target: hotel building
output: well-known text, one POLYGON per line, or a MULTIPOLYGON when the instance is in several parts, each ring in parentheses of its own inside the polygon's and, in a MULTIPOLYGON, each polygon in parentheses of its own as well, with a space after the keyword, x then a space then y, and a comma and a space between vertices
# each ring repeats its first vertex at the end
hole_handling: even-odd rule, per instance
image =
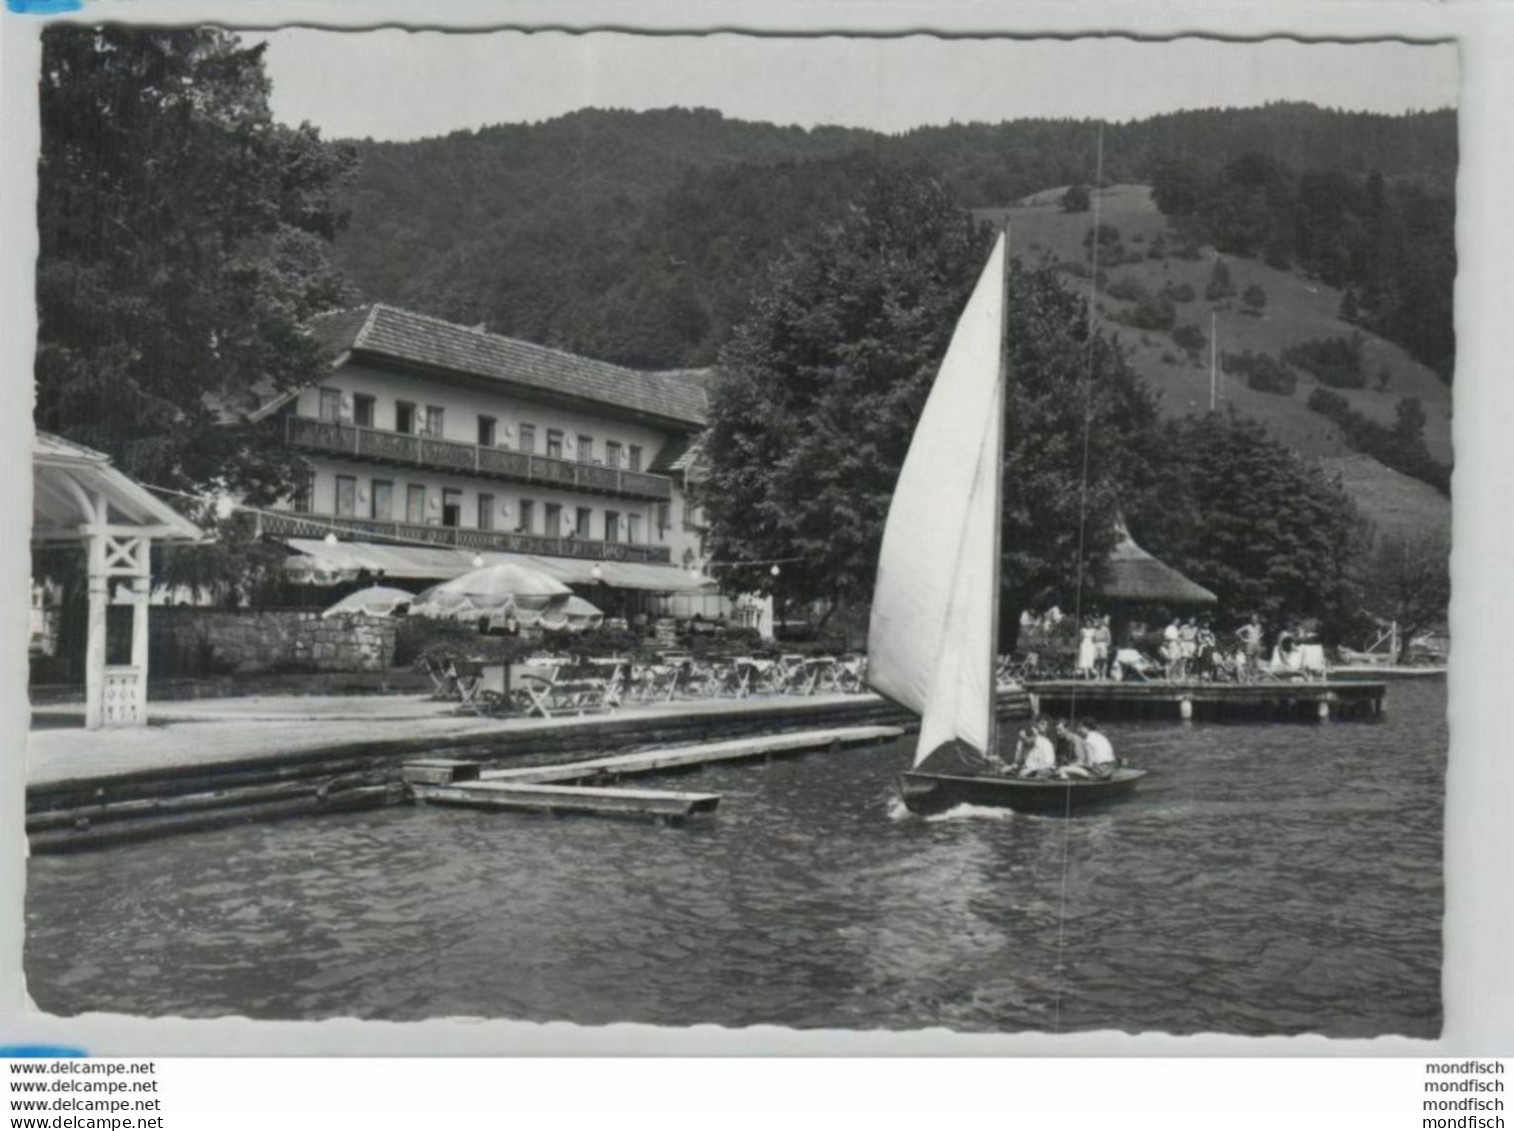
POLYGON ((264 404, 254 414, 310 463, 314 473, 297 495, 261 517, 262 533, 285 541, 296 552, 289 565, 296 576, 350 576, 360 571, 390 579, 443 580, 484 562, 517 561, 533 565, 572 585, 599 585, 651 595, 712 593, 714 584, 701 575, 703 524, 689 488, 696 442, 708 419, 706 388, 698 371, 644 372, 577 356, 377 303, 317 317, 309 326, 333 359, 322 382, 264 404))

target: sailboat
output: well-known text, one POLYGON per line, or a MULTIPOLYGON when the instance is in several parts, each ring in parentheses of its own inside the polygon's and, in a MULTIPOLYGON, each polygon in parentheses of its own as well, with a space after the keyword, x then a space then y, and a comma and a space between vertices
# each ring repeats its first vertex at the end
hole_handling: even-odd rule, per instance
POLYGON ((1008 229, 1000 235, 956 329, 919 420, 892 499, 879 558, 869 632, 868 682, 877 692, 921 717, 913 768, 902 776, 901 789, 906 806, 913 812, 937 812, 964 803, 1055 813, 1119 797, 1131 791, 1146 771, 1122 767, 1107 779, 1025 779, 996 772, 995 667, 999 620, 1000 525, 1006 384, 1004 349, 1008 229))

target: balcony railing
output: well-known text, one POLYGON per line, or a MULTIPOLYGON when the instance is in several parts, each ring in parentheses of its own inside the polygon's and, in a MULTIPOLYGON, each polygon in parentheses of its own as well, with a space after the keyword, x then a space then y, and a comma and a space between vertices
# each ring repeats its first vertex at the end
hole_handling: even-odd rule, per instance
POLYGON ((263 533, 277 537, 323 538, 334 527, 371 540, 414 544, 418 543, 472 550, 497 551, 598 560, 656 564, 666 564, 672 560, 669 547, 498 531, 358 518, 264 512, 260 520, 263 533))
POLYGON ((326 421, 291 414, 284 416, 284 440, 293 447, 336 455, 603 494, 667 502, 672 496, 672 480, 662 476, 459 442, 326 421))

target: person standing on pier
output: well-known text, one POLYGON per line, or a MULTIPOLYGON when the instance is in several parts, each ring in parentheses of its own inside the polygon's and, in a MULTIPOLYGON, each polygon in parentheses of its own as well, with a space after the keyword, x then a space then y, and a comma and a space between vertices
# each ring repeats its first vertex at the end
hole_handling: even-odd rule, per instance
POLYGON ((1163 633, 1162 656, 1166 666, 1166 679, 1173 680, 1178 679, 1181 663, 1181 655, 1180 626, 1178 618, 1174 617, 1163 633))
POLYGON ((1093 635, 1094 651, 1094 666, 1096 678, 1101 680, 1108 679, 1110 675, 1111 644, 1112 640, 1109 616, 1095 616, 1093 635))
POLYGON ((1259 673, 1262 651, 1263 630, 1257 615, 1253 612, 1248 620, 1237 632, 1244 652, 1244 666, 1240 676, 1245 680, 1255 680, 1259 673))

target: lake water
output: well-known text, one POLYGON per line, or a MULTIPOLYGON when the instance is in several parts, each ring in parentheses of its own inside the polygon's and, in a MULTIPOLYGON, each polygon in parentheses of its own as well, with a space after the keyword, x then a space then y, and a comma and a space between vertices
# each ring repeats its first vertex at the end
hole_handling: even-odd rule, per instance
POLYGON ((1441 1025, 1442 808, 1447 739, 1443 681, 1392 684, 1383 722, 1325 724, 1114 724, 1109 729, 1122 753, 1152 772, 1131 802, 1074 820, 966 810, 926 820, 903 813, 893 785, 911 744, 710 770, 667 783, 725 794, 717 816, 678 827, 596 818, 556 818, 420 807, 229 829, 29 862, 26 967, 31 995, 48 1012, 110 1011, 152 1015, 410 1019, 455 1015, 544 1020, 900 1029, 939 1025, 966 1031, 1093 1030, 1434 1037, 1441 1025))

